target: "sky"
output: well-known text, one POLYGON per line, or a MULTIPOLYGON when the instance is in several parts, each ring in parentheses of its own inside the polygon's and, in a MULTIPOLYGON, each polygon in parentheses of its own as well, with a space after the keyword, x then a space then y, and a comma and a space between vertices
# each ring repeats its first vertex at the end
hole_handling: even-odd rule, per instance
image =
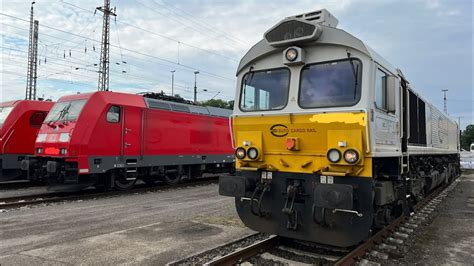
MULTIPOLYGON (((298 0, 249 1, 225 0, 110 0, 117 16, 111 18, 110 47, 110 89, 114 91, 135 92, 153 91, 171 93, 171 71, 174 71, 174 93, 192 100, 195 75, 198 89, 198 100, 207 100, 213 98, 232 100, 235 92, 235 73, 240 59, 252 45, 262 39, 264 32, 285 17, 324 8, 328 9, 340 21, 338 26, 365 42, 393 65, 401 69, 414 88, 440 109, 444 109, 442 89, 448 89, 448 114, 456 120, 460 116, 462 128, 469 124, 474 124, 473 58, 473 4, 471 0, 298 0)), ((97 90, 98 67, 102 29, 102 12, 93 13, 96 7, 103 5, 102 0, 36 0, 34 7, 35 19, 39 20, 39 31, 37 96, 55 100, 64 95, 97 90)), ((24 98, 26 83, 29 19, 31 2, 22 0, 0 0, 0 86, 0 101, 24 98)))

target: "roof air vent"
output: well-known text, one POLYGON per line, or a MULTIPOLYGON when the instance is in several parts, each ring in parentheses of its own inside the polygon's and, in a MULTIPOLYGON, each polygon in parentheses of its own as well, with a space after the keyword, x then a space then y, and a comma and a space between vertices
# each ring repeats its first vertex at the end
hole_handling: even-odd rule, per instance
POLYGON ((264 37, 271 46, 280 46, 299 43, 307 41, 316 40, 320 35, 322 31, 321 25, 332 27, 337 27, 338 20, 326 10, 321 10, 289 17, 281 21, 265 33, 264 37))

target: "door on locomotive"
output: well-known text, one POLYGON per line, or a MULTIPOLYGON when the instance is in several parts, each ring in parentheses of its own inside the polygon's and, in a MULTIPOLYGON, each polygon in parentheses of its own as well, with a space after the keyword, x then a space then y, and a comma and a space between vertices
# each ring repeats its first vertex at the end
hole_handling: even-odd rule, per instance
POLYGON ((127 106, 123 108, 123 112, 124 116, 123 119, 124 123, 123 128, 123 138, 124 156, 138 156, 142 154, 141 140, 142 138, 142 125, 143 121, 142 116, 142 112, 141 108, 135 107, 131 107, 127 106))

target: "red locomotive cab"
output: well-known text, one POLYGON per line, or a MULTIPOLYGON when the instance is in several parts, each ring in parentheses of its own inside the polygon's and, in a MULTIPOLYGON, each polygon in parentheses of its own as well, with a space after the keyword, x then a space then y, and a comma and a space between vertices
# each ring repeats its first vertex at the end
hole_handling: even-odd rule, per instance
POLYGON ((21 161, 27 156, 34 154, 34 145, 37 134, 46 116, 54 103, 47 101, 40 101, 21 100, 17 101, 0 103, 0 181, 19 179, 22 175, 21 166, 21 161))
MULTIPOLYGON (((53 107, 43 123, 36 139, 35 148, 35 155, 40 157, 42 156, 63 157, 71 155, 69 151, 71 144, 71 138, 82 110, 88 99, 88 95, 81 95, 81 97, 65 97, 60 99, 53 107)), ((72 155, 75 155, 74 151, 72 155)))

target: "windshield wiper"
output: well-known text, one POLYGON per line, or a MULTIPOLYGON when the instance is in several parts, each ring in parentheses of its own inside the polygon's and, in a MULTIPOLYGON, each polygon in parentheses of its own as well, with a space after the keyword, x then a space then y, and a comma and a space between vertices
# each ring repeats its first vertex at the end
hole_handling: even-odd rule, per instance
POLYGON ((354 98, 355 100, 357 95, 358 79, 358 71, 359 65, 357 64, 356 68, 354 65, 353 58, 352 60, 350 52, 347 52, 347 56, 349 59, 354 77, 355 81, 354 92, 354 98))
POLYGON ((243 76, 249 76, 245 79, 244 84, 245 85, 251 84, 250 83, 252 80, 254 76, 254 72, 253 71, 254 67, 252 66, 250 66, 249 71, 243 76))
POLYGON ((53 127, 55 127, 52 124, 62 119, 69 111, 70 106, 71 108, 71 104, 67 104, 69 105, 64 106, 62 110, 56 114, 56 118, 51 119, 47 124, 48 126, 53 127))

